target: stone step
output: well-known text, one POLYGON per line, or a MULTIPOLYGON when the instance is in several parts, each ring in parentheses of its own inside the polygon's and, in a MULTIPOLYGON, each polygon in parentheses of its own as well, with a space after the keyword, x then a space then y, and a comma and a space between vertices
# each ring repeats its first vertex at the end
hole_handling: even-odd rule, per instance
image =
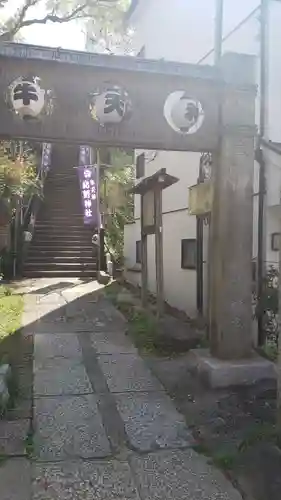
POLYGON ((25 271, 29 269, 46 270, 79 270, 77 271, 84 270, 89 270, 97 268, 97 263, 93 261, 91 263, 77 262, 63 262, 57 261, 59 262, 26 262, 24 266, 25 271))
POLYGON ((93 248, 93 246, 84 244, 85 245, 78 245, 74 244, 66 247, 64 247, 57 242, 56 241, 56 245, 55 245, 48 243, 44 244, 41 242, 37 242, 36 244, 33 240, 31 247, 30 248, 30 253, 35 252, 33 253, 44 252, 53 252, 58 255, 58 252, 63 253, 70 252, 77 253, 75 254, 82 252, 92 252, 93 248))
POLYGON ((86 239, 86 238, 70 236, 69 238, 60 237, 56 234, 52 235, 49 234, 48 236, 44 235, 40 235, 43 237, 37 237, 33 239, 30 248, 34 248, 40 246, 46 249, 51 248, 61 247, 63 249, 71 249, 79 246, 80 248, 91 247, 91 238, 86 239))
POLYGON ((80 221, 83 221, 83 216, 80 214, 72 214, 66 211, 62 211, 58 212, 54 211, 55 212, 44 212, 45 213, 41 213, 37 220, 37 224, 41 222, 47 222, 51 219, 55 219, 57 222, 68 223, 72 223, 72 221, 76 223, 80 221))
POLYGON ((66 226, 67 225, 58 224, 57 225, 55 221, 45 225, 36 226, 35 230, 37 234, 44 234, 49 233, 53 234, 56 233, 59 235, 72 234, 84 236, 85 235, 89 236, 88 232, 84 231, 83 225, 79 226, 70 226, 72 225, 66 226))
POLYGON ((64 254, 56 255, 46 253, 42 255, 28 255, 25 262, 25 265, 28 264, 36 265, 38 263, 47 263, 48 265, 53 263, 55 265, 62 263, 65 264, 71 264, 92 265, 95 261, 92 255, 72 255, 68 256, 64 254))
POLYGON ((96 253, 91 250, 87 250, 85 253, 80 250, 73 251, 72 249, 68 252, 59 248, 53 248, 50 250, 43 251, 37 248, 29 252, 26 258, 35 261, 41 259, 47 260, 54 259, 62 261, 66 260, 67 261, 71 259, 79 259, 82 261, 86 260, 92 262, 96 260, 96 253))
MULTIPOLYGON (((49 227, 44 229, 42 228, 37 231, 36 227, 35 230, 35 238, 39 236, 40 234, 40 237, 45 237, 51 235, 52 237, 66 239, 73 236, 76 239, 82 237, 80 238, 87 239, 91 239, 91 234, 93 234, 89 231, 83 231, 83 228, 77 231, 72 231, 70 227, 69 231, 63 232, 55 232, 55 226, 53 231, 51 231, 49 227)), ((59 226, 58 229, 60 229, 59 226)))
POLYGON ((74 277, 95 278, 97 275, 97 271, 93 269, 94 270, 47 270, 43 269, 39 270, 39 269, 32 270, 28 269, 30 270, 24 270, 23 275, 24 277, 29 278, 37 278, 48 277, 52 278, 63 277, 71 277, 76 278, 74 277))
POLYGON ((76 245, 80 244, 81 247, 87 246, 91 246, 91 238, 87 238, 83 236, 72 234, 68 236, 64 235, 60 235, 56 233, 50 234, 52 233, 43 233, 45 234, 40 234, 35 237, 32 243, 32 247, 34 243, 42 243, 43 246, 47 244, 49 248, 60 242, 62 247, 66 246, 72 246, 72 244, 76 245))

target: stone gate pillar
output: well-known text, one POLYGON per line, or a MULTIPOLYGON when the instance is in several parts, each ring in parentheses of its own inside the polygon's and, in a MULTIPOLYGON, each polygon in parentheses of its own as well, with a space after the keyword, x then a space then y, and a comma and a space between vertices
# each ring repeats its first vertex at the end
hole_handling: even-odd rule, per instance
POLYGON ((256 94, 255 77, 255 60, 252 56, 229 53, 222 58, 222 69, 225 85, 222 93, 221 112, 221 130, 219 147, 214 159, 214 201, 211 224, 210 290, 210 331, 211 353, 214 357, 222 359, 240 359, 250 357, 252 344, 252 244, 253 222, 253 187, 255 119, 255 98, 256 94))

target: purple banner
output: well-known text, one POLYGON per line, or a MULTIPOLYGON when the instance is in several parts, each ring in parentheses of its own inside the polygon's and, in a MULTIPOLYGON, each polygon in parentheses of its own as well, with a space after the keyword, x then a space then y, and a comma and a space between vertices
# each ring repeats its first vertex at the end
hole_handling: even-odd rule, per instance
POLYGON ((52 144, 48 143, 43 143, 42 150, 42 155, 41 164, 42 168, 44 171, 48 171, 50 167, 51 163, 52 144))
POLYGON ((96 166, 90 166, 91 154, 90 147, 86 146, 81 146, 79 159, 81 163, 78 167, 78 171, 80 188, 82 203, 84 220, 84 224, 90 225, 98 227, 100 218, 99 216, 98 197, 97 169, 96 166), (81 154, 82 147, 84 150, 81 154))

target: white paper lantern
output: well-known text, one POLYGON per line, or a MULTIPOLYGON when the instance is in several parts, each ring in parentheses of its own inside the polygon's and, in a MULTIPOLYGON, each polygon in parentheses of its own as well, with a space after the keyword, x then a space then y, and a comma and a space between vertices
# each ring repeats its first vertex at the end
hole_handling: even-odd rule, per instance
POLYGON ((42 111, 45 105, 45 90, 41 89, 38 78, 34 77, 26 78, 20 77, 10 84, 9 91, 9 100, 13 110, 23 119, 36 118, 42 111))
POLYGON ((28 231, 24 231, 24 241, 29 242, 32 240, 32 233, 28 231))
POLYGON ((197 100, 189 97, 185 91, 176 91, 169 95, 165 103, 164 110, 164 115, 168 123, 176 132, 184 134, 193 134, 197 132, 202 125, 205 117, 201 103, 197 100))
POLYGON ((131 102, 128 93, 122 89, 118 87, 112 87, 107 89, 107 90, 100 93, 94 94, 92 103, 90 107, 91 111, 92 118, 99 122, 101 125, 112 124, 117 124, 121 123, 124 119, 129 117, 131 112, 131 102))

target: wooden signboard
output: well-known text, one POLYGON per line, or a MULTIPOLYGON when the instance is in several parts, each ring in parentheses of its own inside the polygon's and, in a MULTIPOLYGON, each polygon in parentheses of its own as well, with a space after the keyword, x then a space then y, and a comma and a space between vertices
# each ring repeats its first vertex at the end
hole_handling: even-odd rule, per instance
POLYGON ((207 214, 211 212, 212 208, 213 198, 213 185, 210 180, 205 182, 197 184, 189 188, 189 196, 188 207, 190 215, 202 216, 207 214))

